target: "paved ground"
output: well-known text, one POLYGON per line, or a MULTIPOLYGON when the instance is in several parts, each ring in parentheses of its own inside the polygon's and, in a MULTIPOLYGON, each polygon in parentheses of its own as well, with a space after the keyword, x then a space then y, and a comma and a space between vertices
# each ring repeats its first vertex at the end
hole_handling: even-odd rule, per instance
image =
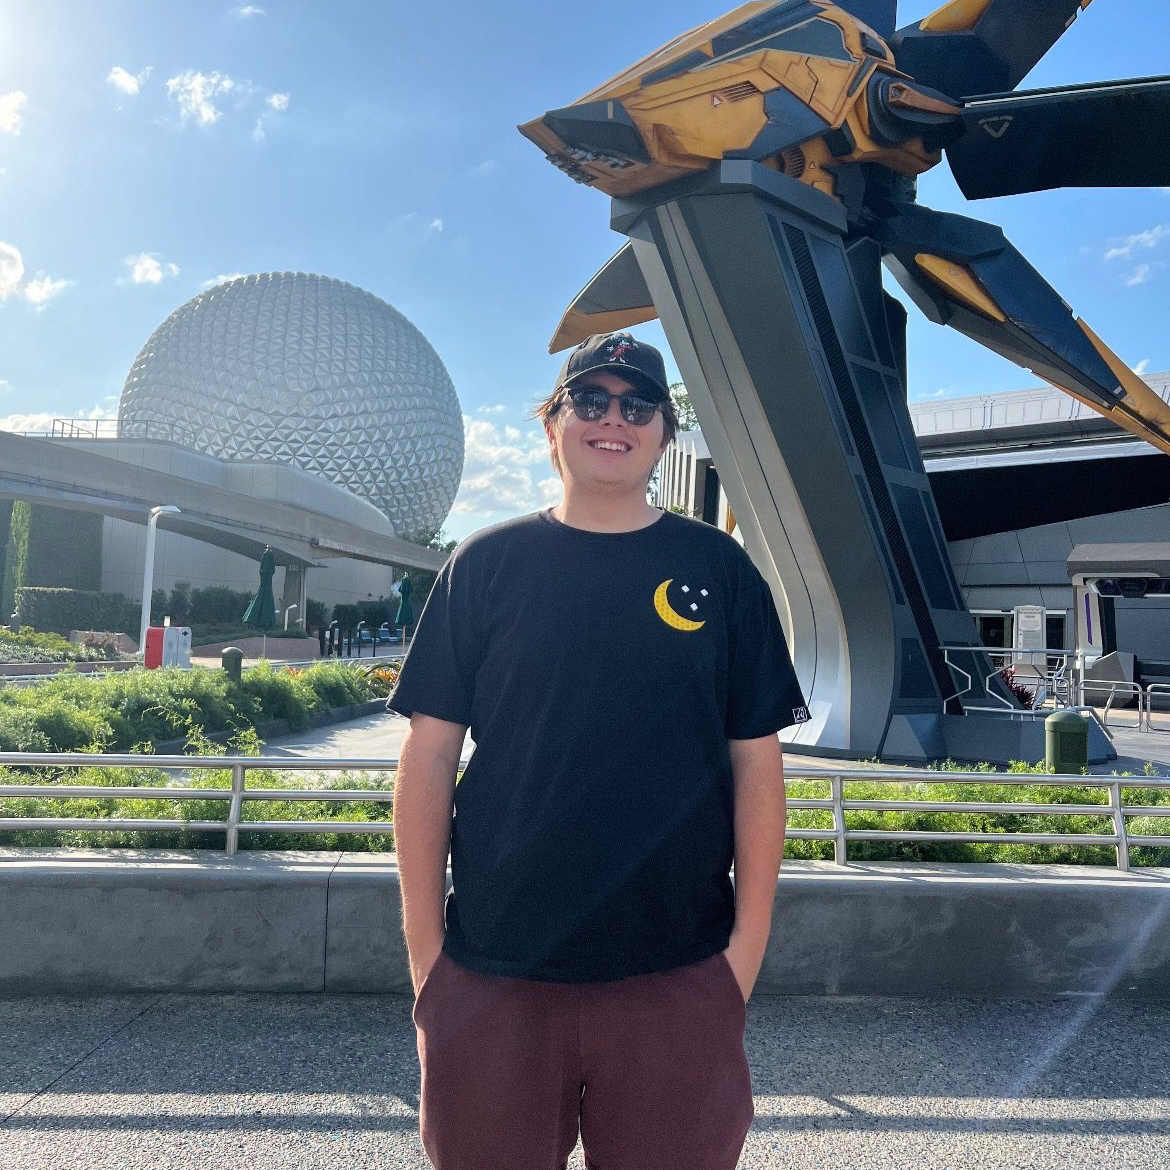
MULTIPOLYGON (((284 754, 300 756, 334 756, 340 758, 397 758, 409 721, 393 713, 380 713, 348 723, 296 734, 269 741, 263 754, 284 754)), ((1127 771, 1140 774, 1146 762, 1150 761, 1158 774, 1170 775, 1170 716, 1156 717, 1159 730, 1148 732, 1120 726, 1111 728, 1119 760, 1090 768, 1090 772, 1102 774, 1127 771)), ((789 754, 785 757, 792 765, 825 766, 831 761, 807 756, 789 754)), ((468 758, 474 746, 469 735, 464 746, 464 759, 468 758)), ((1113 717, 1132 721, 1133 715, 1127 711, 1113 717)), ((841 767, 863 767, 848 761, 837 761, 841 767)))
MULTIPOLYGON (((417 1064, 409 1001, 401 997, 151 996, 0 1001, 0 1166, 5 1170, 157 1170, 238 1170, 357 1170, 364 1167, 426 1170, 417 1135, 417 1064)), ((744 1168, 883 1170, 1064 1170, 1122 1166, 1129 1170, 1166 1170, 1170 1155, 1170 1006, 1077 1000, 1048 1003, 760 998, 750 1004, 747 1043, 756 1094, 756 1119, 740 1164, 744 1168)), ((579 1149, 570 1167, 582 1168, 579 1149)))

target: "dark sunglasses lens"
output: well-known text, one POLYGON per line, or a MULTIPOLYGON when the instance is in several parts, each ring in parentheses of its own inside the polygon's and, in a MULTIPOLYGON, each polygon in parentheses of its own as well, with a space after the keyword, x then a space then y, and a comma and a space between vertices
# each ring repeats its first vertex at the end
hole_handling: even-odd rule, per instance
POLYGON ((608 410, 609 396, 606 392, 594 390, 582 390, 572 393, 571 399, 576 416, 584 421, 595 421, 604 416, 608 410))
POLYGON ((633 425, 644 425, 650 421, 656 411, 656 404, 637 396, 627 394, 621 398, 620 407, 624 418, 633 425))
POLYGON ((595 421, 605 416, 608 411, 611 397, 617 397, 623 418, 634 425, 644 425, 650 421, 655 412, 657 404, 634 394, 613 396, 602 390, 583 389, 571 393, 570 398, 575 414, 583 421, 595 421))

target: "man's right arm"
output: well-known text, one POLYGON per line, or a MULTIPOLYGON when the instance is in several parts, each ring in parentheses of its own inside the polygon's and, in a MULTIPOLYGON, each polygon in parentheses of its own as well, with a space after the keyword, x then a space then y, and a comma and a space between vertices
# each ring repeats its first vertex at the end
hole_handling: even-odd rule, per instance
POLYGON ((465 726, 414 712, 400 752, 393 806, 395 840, 403 908, 403 918, 412 982, 416 994, 442 948, 445 934, 444 915, 447 864, 453 815, 456 776, 466 731, 465 726))

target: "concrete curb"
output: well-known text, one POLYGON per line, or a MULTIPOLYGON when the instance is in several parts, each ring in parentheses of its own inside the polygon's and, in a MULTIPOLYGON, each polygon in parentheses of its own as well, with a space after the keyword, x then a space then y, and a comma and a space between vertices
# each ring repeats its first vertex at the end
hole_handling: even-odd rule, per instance
MULTIPOLYGON (((0 858, 0 996, 154 991, 409 992, 410 984, 402 933, 396 857, 390 854, 247 852, 233 858, 209 852, 2 849, 0 858)), ((757 989, 763 994, 1044 998, 1112 994, 1150 1000, 1170 1000, 1170 870, 1146 870, 1129 873, 1078 866, 871 864, 840 867, 821 862, 788 862, 779 882, 773 930, 757 989)))

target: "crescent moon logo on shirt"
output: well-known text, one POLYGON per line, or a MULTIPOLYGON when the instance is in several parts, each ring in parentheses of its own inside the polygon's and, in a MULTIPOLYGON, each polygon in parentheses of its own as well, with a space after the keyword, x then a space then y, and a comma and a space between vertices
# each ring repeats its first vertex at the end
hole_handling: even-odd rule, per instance
MULTIPOLYGON (((705 626, 705 620, 692 620, 678 613, 670 604, 666 592, 674 579, 666 579, 656 589, 654 595, 654 606, 658 616, 668 625, 683 632, 694 632, 705 626)), ((689 607, 692 612, 697 612, 699 607, 697 601, 689 601, 689 607)), ((709 595, 707 589, 700 589, 697 596, 705 598, 709 595)), ((682 585, 680 590, 688 595, 691 591, 689 585, 682 585)))

